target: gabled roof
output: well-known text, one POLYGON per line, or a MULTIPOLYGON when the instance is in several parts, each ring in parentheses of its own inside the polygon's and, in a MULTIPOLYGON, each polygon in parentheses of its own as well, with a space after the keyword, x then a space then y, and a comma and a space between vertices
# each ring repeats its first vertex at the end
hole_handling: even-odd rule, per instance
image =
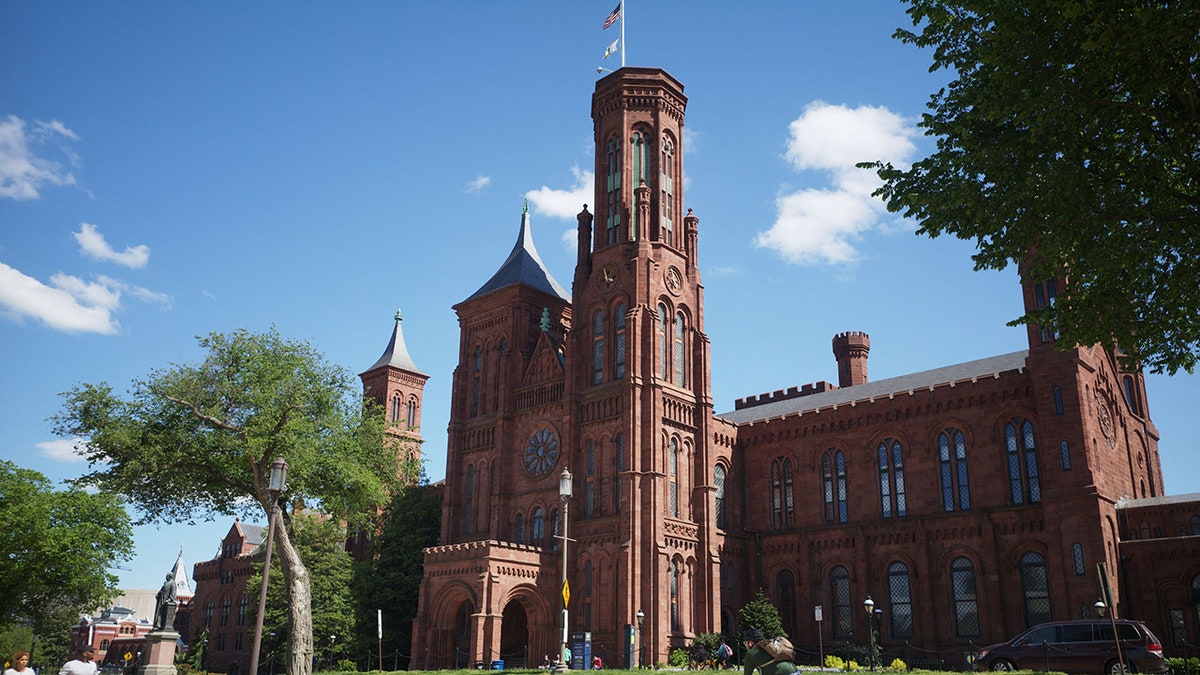
POLYGON ((516 284, 522 284, 570 302, 570 296, 551 275, 540 258, 534 245, 529 220, 528 200, 525 202, 519 234, 516 242, 508 257, 495 274, 467 300, 470 300, 502 288, 516 284))
POLYGON ((892 394, 909 393, 916 390, 998 376, 1002 372, 1024 370, 1028 349, 1016 352, 842 388, 750 407, 719 414, 718 417, 735 424, 743 424, 786 416, 854 402, 886 397, 892 394))
POLYGON ((394 329, 389 343, 381 356, 372 366, 365 370, 363 374, 385 366, 389 366, 421 375, 428 376, 420 370, 410 356, 406 347, 401 328, 402 316, 400 310, 396 311, 394 329))

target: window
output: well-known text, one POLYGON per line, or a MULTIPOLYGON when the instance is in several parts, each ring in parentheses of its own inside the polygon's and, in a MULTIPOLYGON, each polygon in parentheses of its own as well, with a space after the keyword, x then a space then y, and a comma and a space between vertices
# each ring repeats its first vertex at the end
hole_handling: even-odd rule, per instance
MULTIPOLYGON (((1056 284, 1054 279, 1050 279, 1043 283, 1036 284, 1034 287, 1036 304, 1038 310, 1050 309, 1054 306, 1056 298, 1056 284)), ((1040 332, 1041 342, 1045 343, 1049 342, 1056 337, 1056 332, 1051 325, 1040 326, 1040 332)))
POLYGON ((559 513, 557 509, 553 509, 550 516, 551 530, 551 548, 555 551, 559 550, 560 522, 559 513))
POLYGON ((672 630, 679 630, 678 597, 678 568, 676 560, 670 561, 669 576, 669 591, 670 613, 670 624, 672 630))
POLYGON ((951 588, 953 596, 956 630, 956 635, 961 638, 977 637, 981 634, 980 627, 976 581, 973 564, 967 557, 958 557, 951 563, 951 588))
POLYGON ((1071 461, 1068 441, 1062 440, 1060 443, 1060 453, 1062 468, 1065 471, 1071 469, 1071 461))
POLYGON ((893 562, 888 568, 889 607, 891 623, 891 635, 894 640, 913 638, 914 633, 912 598, 908 566, 902 562, 893 562))
POLYGON ((825 524, 846 523, 848 519, 847 498, 847 487, 844 455, 840 450, 828 449, 822 457, 822 466, 824 509, 825 524))
POLYGON ((789 570, 781 570, 776 577, 776 601, 778 606, 779 616, 784 629, 789 635, 797 635, 797 616, 795 583, 793 573, 789 570))
POLYGON ((227 626, 230 618, 231 600, 227 595, 222 601, 221 612, 219 622, 219 626, 223 627, 227 626))
POLYGON ((881 506, 883 518, 905 517, 907 513, 902 451, 901 443, 894 439, 885 439, 877 448, 881 506))
POLYGON ((607 142, 606 166, 606 243, 610 245, 620 242, 621 208, 621 178, 622 172, 621 159, 622 147, 618 138, 614 137, 607 142))
POLYGON ((844 639, 852 636, 852 612, 849 583, 849 575, 846 567, 838 566, 832 569, 830 575, 830 605, 833 611, 833 635, 835 639, 844 639))
POLYGON ((407 427, 411 429, 417 426, 416 418, 417 408, 417 401, 415 397, 410 397, 407 403, 406 416, 406 421, 407 427))
POLYGON ((675 317, 673 351, 674 363, 674 381, 677 386, 686 386, 686 376, 684 347, 685 319, 682 312, 677 312, 675 317))
POLYGON ((584 592, 583 615, 583 627, 585 631, 591 630, 591 615, 592 603, 591 603, 593 587, 592 581, 593 577, 593 562, 589 558, 584 565, 584 592))
POLYGON ((626 369, 626 315, 627 311, 624 302, 617 305, 614 317, 615 333, 614 375, 615 379, 620 379, 624 378, 626 369))
MULTIPOLYGON (((631 142, 632 164, 632 181, 635 191, 646 179, 650 163, 650 141, 640 132, 634 132, 631 142)), ((630 239, 637 239, 645 236, 638 231, 644 230, 648 224, 638 222, 636 207, 631 212, 632 227, 631 228, 630 239)))
POLYGON ((1041 501, 1039 472, 1033 426, 1029 420, 1016 418, 1005 425, 1005 435, 1011 499, 1013 504, 1036 503, 1041 501))
MULTIPOLYGON (((103 651, 107 651, 110 643, 107 639, 101 641, 99 646, 99 650, 103 652, 103 651)), ((121 632, 124 632, 124 628, 122 626, 121 632)))
POLYGON ((673 227, 673 194, 675 166, 675 149, 673 141, 669 137, 663 136, 661 143, 661 200, 660 204, 661 238, 663 242, 670 246, 676 246, 673 227))
POLYGON ((615 466, 618 473, 614 480, 614 512, 618 514, 621 510, 622 490, 622 479, 619 473, 625 470, 624 463, 624 457, 623 436, 619 434, 613 437, 615 466))
POLYGON ((947 429, 940 433, 938 439, 941 485, 944 511, 950 512, 956 509, 969 510, 971 505, 968 477, 968 468, 965 444, 965 437, 962 431, 955 429, 947 429))
POLYGON ((390 420, 393 424, 399 422, 401 418, 401 407, 402 399, 401 395, 398 393, 391 398, 391 411, 390 420))
POLYGON ((525 544, 525 520, 523 514, 517 513, 515 520, 515 542, 519 544, 525 544))
POLYGON ((531 522, 531 535, 532 543, 539 545, 543 544, 545 536, 545 518, 543 509, 540 507, 535 507, 532 513, 531 522))
POLYGON ((1180 648, 1187 642, 1187 633, 1184 615, 1184 610, 1172 609, 1169 612, 1169 620, 1172 643, 1175 647, 1180 648))
POLYGON ((667 368, 668 345, 667 340, 667 320, 668 316, 666 306, 660 303, 658 306, 658 323, 657 327, 658 347, 658 376, 662 379, 666 379, 668 375, 667 368))
POLYGON ((602 311, 596 311, 593 316, 593 369, 592 385, 596 385, 601 384, 603 380, 604 358, 604 317, 602 311))
POLYGON ((1053 393, 1054 413, 1057 416, 1062 416, 1065 412, 1062 392, 1062 388, 1056 384, 1052 389, 1053 393))
POLYGON ((217 633, 217 640, 216 651, 225 651, 225 633, 217 633))
POLYGON ((1023 555, 1020 562, 1020 568, 1021 588, 1023 596, 1026 627, 1031 627, 1051 620, 1051 612, 1047 570, 1043 556, 1035 552, 1030 552, 1023 555))
POLYGON ((473 355, 473 360, 470 407, 470 416, 473 417, 479 414, 480 385, 482 362, 482 347, 476 346, 473 355))
POLYGON ((1123 384, 1123 389, 1127 404, 1130 410, 1136 414, 1140 414, 1136 393, 1136 389, 1133 377, 1128 374, 1122 378, 1123 384))
POLYGON ((1076 542, 1072 545, 1074 568, 1074 572, 1076 576, 1085 576, 1086 572, 1084 558, 1083 547, 1081 543, 1076 542))
POLYGON ((472 532, 472 525, 471 518, 474 507, 473 496, 475 479, 474 478, 474 465, 468 465, 466 472, 465 489, 465 499, 463 521, 463 535, 470 535, 472 532))
POLYGON ((584 517, 589 518, 597 516, 596 505, 595 482, 588 480, 584 486, 584 517))
POLYGON ((240 600, 238 606, 238 610, 236 622, 236 625, 243 626, 246 624, 246 618, 249 600, 247 596, 243 596, 240 600))
POLYGON ((716 527, 719 529, 724 530, 726 526, 725 505, 725 487, 726 473, 724 467, 717 465, 714 468, 714 484, 715 502, 714 507, 715 511, 716 527))
POLYGON ((773 529, 778 530, 794 526, 794 509, 793 476, 792 464, 789 458, 781 458, 773 461, 771 467, 771 478, 772 522, 773 529))
POLYGON ((1191 608, 1194 616, 1198 623, 1200 620, 1200 574, 1196 574, 1192 579, 1191 586, 1191 608))
POLYGON ((677 478, 678 468, 678 440, 673 437, 670 440, 668 458, 669 480, 669 512, 672 517, 679 517, 678 482, 677 478))
POLYGON ((1200 515, 1193 515, 1189 517, 1190 533, 1192 535, 1200 535, 1200 515))
POLYGON ((205 628, 210 627, 212 622, 214 610, 214 603, 211 599, 206 605, 205 610, 205 615, 204 624, 205 628))

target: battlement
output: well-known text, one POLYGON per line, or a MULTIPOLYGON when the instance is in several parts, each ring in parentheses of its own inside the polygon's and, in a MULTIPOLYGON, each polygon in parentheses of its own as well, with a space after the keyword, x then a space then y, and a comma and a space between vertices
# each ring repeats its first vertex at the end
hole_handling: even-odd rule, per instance
POLYGON ((822 380, 814 383, 806 384, 801 387, 791 387, 785 390, 777 390, 772 392, 735 400, 735 409, 739 410, 774 402, 792 399, 838 389, 835 385, 830 382, 822 380))
POLYGON ((863 331, 848 331, 833 336, 832 347, 838 366, 839 387, 845 387, 862 384, 868 382, 867 362, 870 346, 869 336, 863 331))

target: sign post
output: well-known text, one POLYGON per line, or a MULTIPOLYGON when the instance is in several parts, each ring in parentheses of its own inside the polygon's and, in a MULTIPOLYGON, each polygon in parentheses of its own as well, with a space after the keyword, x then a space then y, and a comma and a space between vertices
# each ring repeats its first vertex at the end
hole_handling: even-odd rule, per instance
POLYGON ((819 667, 822 672, 824 669, 823 642, 823 637, 821 624, 823 617, 823 605, 816 605, 814 608, 814 619, 817 624, 819 648, 819 667))

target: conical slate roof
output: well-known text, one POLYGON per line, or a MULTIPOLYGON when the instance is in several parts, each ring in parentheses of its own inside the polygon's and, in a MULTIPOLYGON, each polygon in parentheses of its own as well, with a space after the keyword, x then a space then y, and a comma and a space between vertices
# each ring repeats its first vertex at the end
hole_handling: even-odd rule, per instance
POLYGON ((470 300, 502 288, 515 284, 522 284, 569 301, 570 296, 551 275, 538 255, 533 240, 529 220, 528 202, 526 201, 523 212, 519 235, 511 252, 500 268, 487 282, 467 299, 470 300))
POLYGON ((181 600, 193 597, 193 592, 188 577, 185 562, 184 564, 183 548, 181 547, 177 560, 172 571, 173 582, 175 586, 175 590, 176 598, 181 600))
POLYGON ((398 309, 395 315, 395 327, 390 341, 381 357, 369 368, 362 372, 369 372, 384 366, 391 366, 403 370, 422 375, 426 375, 417 366, 410 356, 406 347, 401 328, 402 315, 398 309))

